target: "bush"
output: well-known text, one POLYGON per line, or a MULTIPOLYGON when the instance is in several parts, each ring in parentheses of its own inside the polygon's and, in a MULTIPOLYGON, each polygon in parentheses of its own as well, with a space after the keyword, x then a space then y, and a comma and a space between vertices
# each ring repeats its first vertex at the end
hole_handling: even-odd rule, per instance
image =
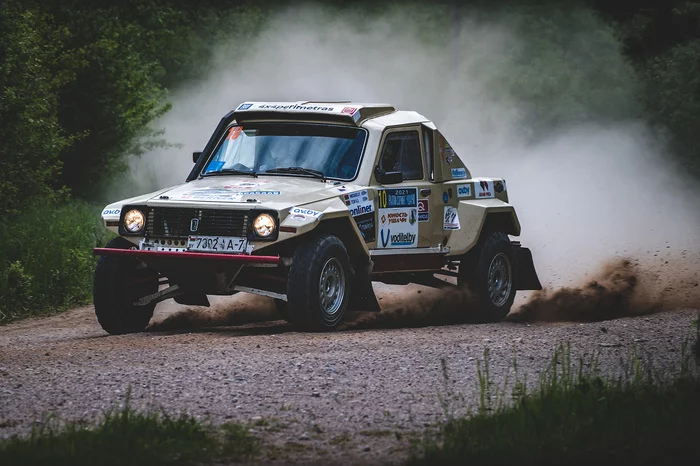
POLYGON ((92 248, 105 244, 109 232, 101 225, 99 208, 80 202, 73 202, 63 205, 46 204, 34 206, 22 215, 0 223, 0 323, 5 323, 24 316, 42 314, 58 311, 72 305, 86 303, 91 300, 92 281, 96 258, 92 253, 92 248))

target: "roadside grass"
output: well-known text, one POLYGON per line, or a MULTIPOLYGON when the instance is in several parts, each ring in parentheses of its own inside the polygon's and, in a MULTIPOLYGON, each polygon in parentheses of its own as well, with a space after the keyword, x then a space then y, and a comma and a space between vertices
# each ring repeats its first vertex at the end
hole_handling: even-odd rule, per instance
POLYGON ((604 378, 598 372, 596 357, 572 365, 568 344, 556 348, 552 361, 531 390, 517 376, 517 362, 514 357, 516 378, 508 401, 504 391, 494 393, 488 370, 488 349, 478 365, 478 380, 481 396, 477 410, 463 418, 449 419, 435 435, 426 434, 408 462, 413 465, 444 464, 498 465, 503 464, 586 464, 678 464, 692 458, 700 458, 700 380, 690 364, 690 357, 684 344, 681 368, 672 375, 670 367, 661 372, 633 354, 629 357, 622 375, 615 378, 604 378))
POLYGON ((14 437, 0 442, 0 464, 8 465, 170 465, 209 464, 222 461, 240 462, 255 455, 259 449, 258 440, 250 434, 247 427, 240 424, 230 423, 217 427, 208 426, 190 416, 171 417, 165 414, 156 412, 141 413, 129 408, 128 401, 124 408, 107 413, 99 425, 91 429, 78 421, 61 425, 55 420, 42 427, 34 428, 29 437, 14 437))
POLYGON ((23 214, 7 219, 0 219, 0 325, 28 316, 48 314, 66 309, 70 306, 91 302, 92 297, 92 279, 97 258, 92 253, 92 248, 103 244, 113 235, 100 224, 100 208, 83 202, 72 201, 62 204, 48 203, 29 207, 23 214))

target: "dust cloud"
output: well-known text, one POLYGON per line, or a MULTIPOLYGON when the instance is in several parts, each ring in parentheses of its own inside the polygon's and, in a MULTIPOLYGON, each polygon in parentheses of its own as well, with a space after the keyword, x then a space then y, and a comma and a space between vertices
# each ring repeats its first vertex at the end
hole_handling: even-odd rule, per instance
POLYGON ((275 309, 272 299, 259 296, 242 293, 229 297, 209 296, 211 307, 190 306, 180 305, 171 300, 157 304, 154 317, 146 330, 150 332, 175 332, 226 326, 242 326, 255 323, 276 320, 280 318, 275 309))
MULTIPOLYGON (((640 85, 611 30, 586 8, 510 8, 506 10, 456 10, 416 4, 390 8, 374 17, 307 4, 273 13, 263 29, 243 47, 217 43, 210 70, 198 82, 172 92, 173 110, 157 123, 169 141, 182 145, 176 149, 157 149, 133 161, 131 177, 139 182, 143 192, 181 183, 191 168, 191 151, 202 149, 221 116, 245 100, 342 100, 387 102, 402 110, 416 110, 437 124, 475 176, 505 176, 510 200, 515 207, 522 226, 521 242, 531 249, 545 291, 519 298, 515 311, 534 319, 587 319, 604 317, 578 303, 591 301, 604 308, 629 306, 630 300, 641 293, 658 292, 656 298, 686 306, 699 306, 700 296, 692 284, 700 267, 700 216, 693 184, 667 155, 663 135, 645 121, 636 97, 640 85), (668 287, 657 290, 639 277, 641 273, 657 277, 656 283, 689 283, 685 290, 689 297, 675 299, 668 287), (611 296, 603 297, 600 288, 613 290, 611 296)), ((432 305, 433 310, 461 306, 463 298, 448 295, 432 305)), ((425 304, 393 312, 407 323, 412 315, 424 314, 425 304)))

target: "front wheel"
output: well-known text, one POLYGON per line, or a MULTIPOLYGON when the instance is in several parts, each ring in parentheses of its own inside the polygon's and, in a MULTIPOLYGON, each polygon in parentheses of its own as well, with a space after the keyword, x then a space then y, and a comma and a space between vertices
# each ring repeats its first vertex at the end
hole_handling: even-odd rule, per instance
POLYGON ((505 233, 497 232, 489 236, 465 256, 460 265, 458 276, 458 284, 467 288, 477 296, 481 320, 493 322, 500 321, 509 313, 515 298, 516 290, 516 275, 517 267, 515 250, 505 233))
MULTIPOLYGON (((121 256, 101 256, 96 265, 93 288, 93 298, 96 317, 104 330, 111 334, 123 334, 143 331, 147 326, 154 312, 155 303, 139 306, 132 304, 138 299, 158 291, 159 276, 157 272, 135 257, 121 256)), ((109 241, 105 247, 109 248, 129 249, 131 243, 119 237, 109 241)))
POLYGON ((342 321, 351 294, 352 273, 346 248, 337 237, 330 235, 322 235, 302 244, 295 251, 289 273, 287 289, 287 304, 288 320, 299 327, 315 330, 329 330, 338 326, 342 321))

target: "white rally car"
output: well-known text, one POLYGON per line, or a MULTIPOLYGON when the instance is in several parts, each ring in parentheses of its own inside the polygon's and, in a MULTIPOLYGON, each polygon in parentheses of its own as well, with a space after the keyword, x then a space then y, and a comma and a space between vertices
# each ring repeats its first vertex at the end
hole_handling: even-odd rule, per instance
POLYGON ((94 291, 95 313, 104 330, 114 334, 142 331, 147 327, 157 302, 171 298, 181 304, 208 305, 207 295, 230 295, 241 291, 272 297, 283 317, 303 329, 331 329, 339 326, 347 309, 380 310, 370 282, 442 286, 446 283, 435 275, 456 276, 459 285, 467 287, 479 297, 481 318, 496 322, 509 312, 517 290, 541 289, 530 251, 508 237, 520 235, 521 227, 502 178, 475 178, 432 122, 415 111, 398 111, 388 104, 339 102, 245 102, 223 117, 202 152, 194 153, 192 170, 183 184, 107 205, 102 215, 105 226, 120 235, 94 253, 101 256, 95 272, 94 291))

